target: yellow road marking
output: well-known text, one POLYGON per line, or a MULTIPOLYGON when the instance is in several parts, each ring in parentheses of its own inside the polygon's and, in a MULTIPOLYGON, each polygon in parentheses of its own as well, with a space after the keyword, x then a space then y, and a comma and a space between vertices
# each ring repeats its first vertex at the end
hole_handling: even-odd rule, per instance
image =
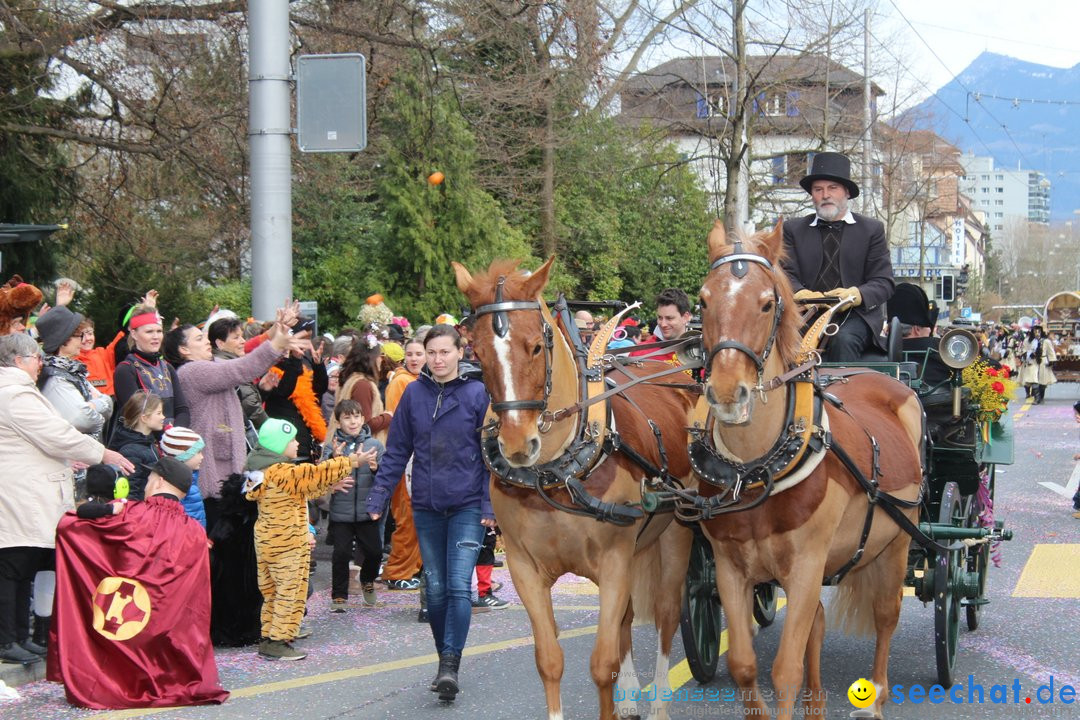
POLYGON ((559 584, 553 587, 553 591, 562 594, 585 595, 597 595, 599 592, 598 586, 591 582, 579 583, 581 582, 575 582, 571 583, 559 584))
POLYGON ((1028 397, 1017 412, 1012 417, 1013 421, 1020 419, 1033 405, 1034 401, 1034 397, 1028 397))
MULTIPOLYGON (((668 677, 669 685, 672 691, 676 691, 692 679, 692 674, 689 668, 688 661, 685 659, 669 670, 668 677)), ((728 650, 728 631, 724 630, 720 636, 718 651, 718 658, 722 657, 728 650)), ((786 598, 780 597, 777 601, 777 606, 776 611, 778 612, 786 606, 786 598)), ((646 694, 651 688, 652 683, 641 691, 646 694)))
MULTIPOLYGON (((230 690, 231 698, 245 698, 304 687, 308 687, 432 664, 438 660, 438 655, 430 654, 380 663, 367 666, 306 676, 230 690)), ((464 651, 464 656, 476 656, 503 650, 532 646, 534 642, 532 635, 467 647, 464 651)), ((135 709, 100 713, 93 717, 107 720, 144 717, 186 708, 180 707, 135 709)), ((669 685, 674 692, 693 678, 685 659, 669 670, 669 685)), ((559 630, 559 640, 569 639, 595 634, 599 626, 592 625, 579 628, 559 630)), ((724 630, 720 635, 718 657, 722 657, 728 650, 728 631, 724 630)), ((586 606, 566 605, 554 608, 566 610, 599 610, 599 606, 586 606)), ((1075 557, 1069 556, 1075 563, 1080 557, 1080 545, 1067 546, 1058 545, 1045 547, 1074 548, 1075 557)), ((777 601, 777 613, 786 606, 786 598, 780 597, 777 601)), ((567 591, 566 586, 559 588, 562 593, 567 591)))
POLYGON ((1015 597, 1072 598, 1080 598, 1080 574, 1074 571, 1080 564, 1080 544, 1037 544, 1032 551, 1012 594, 1015 597))
MULTIPOLYGON (((374 664, 363 667, 306 676, 230 690, 231 698, 245 698, 276 692, 369 676, 381 673, 433 664, 438 661, 438 654, 431 654, 374 664)), ((534 644, 532 635, 488 643, 465 648, 463 656, 474 656, 512 648, 527 647, 534 644)), ((179 707, 124 710, 99 714, 93 717, 112 719, 143 717, 190 707, 179 707)), ((599 626, 592 625, 579 628, 559 630, 559 640, 595 634, 599 626)))

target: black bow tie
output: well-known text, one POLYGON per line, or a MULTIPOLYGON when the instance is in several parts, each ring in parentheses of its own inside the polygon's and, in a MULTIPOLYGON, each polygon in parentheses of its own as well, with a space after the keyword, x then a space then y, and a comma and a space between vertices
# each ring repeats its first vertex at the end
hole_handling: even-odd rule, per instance
POLYGON ((827 222, 819 219, 818 224, 819 226, 833 230, 842 230, 846 224, 845 222, 841 221, 831 222, 827 222))

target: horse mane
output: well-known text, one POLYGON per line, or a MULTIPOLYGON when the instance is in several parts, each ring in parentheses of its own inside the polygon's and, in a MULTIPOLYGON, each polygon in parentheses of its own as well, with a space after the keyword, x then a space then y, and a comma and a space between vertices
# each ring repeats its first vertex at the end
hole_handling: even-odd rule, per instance
MULTIPOLYGON (((765 229, 747 237, 738 229, 734 233, 739 242, 743 242, 744 250, 766 257, 773 265, 773 279, 784 305, 774 347, 779 354, 785 368, 793 367, 799 363, 799 349, 801 342, 801 318, 796 306, 790 282, 781 264, 786 256, 781 242, 775 258, 765 239, 775 230, 765 229)), ((734 245, 727 245, 721 255, 731 254, 734 250, 734 245)))
POLYGON ((504 258, 494 260, 487 270, 473 274, 469 289, 469 298, 474 303, 474 307, 483 304, 489 303, 493 300, 497 281, 500 276, 505 276, 504 291, 505 299, 527 299, 522 296, 525 292, 524 285, 532 273, 518 269, 521 260, 504 258))

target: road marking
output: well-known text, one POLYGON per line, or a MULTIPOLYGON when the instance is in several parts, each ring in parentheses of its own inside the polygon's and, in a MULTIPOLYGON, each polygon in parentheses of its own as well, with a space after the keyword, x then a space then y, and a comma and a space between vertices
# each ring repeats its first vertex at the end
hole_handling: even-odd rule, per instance
MULTIPOLYGON (((668 677, 671 691, 673 692, 679 689, 693 678, 692 674, 689 668, 688 661, 685 659, 669 670, 668 677)), ((720 636, 718 650, 718 658, 722 657, 728 651, 728 630, 723 630, 720 636)), ((776 612, 779 613, 787 604, 786 598, 782 597, 777 599, 777 605, 776 612)), ((652 683, 641 691, 646 694, 652 687, 652 683)))
MULTIPOLYGON (((439 659, 437 654, 431 654, 374 664, 368 666, 306 676, 230 690, 232 699, 252 697, 270 693, 364 677, 382 673, 435 664, 439 659)), ((469 657, 508 649, 526 647, 534 644, 532 635, 488 643, 465 648, 463 655, 469 657)), ((177 710, 191 710, 190 706, 124 710, 95 715, 96 718, 112 720, 141 717, 177 710)), ((559 630, 559 640, 568 639, 595 634, 599 626, 592 625, 579 628, 559 630)))
POLYGON ((1074 467, 1070 478, 1064 487, 1055 483, 1040 480, 1039 484, 1058 494, 1071 499, 1080 487, 1080 461, 1074 467))
POLYGON ((1036 544, 1019 578, 1012 594, 1015 597, 1062 598, 1080 598, 1080 574, 1074 571, 1080 564, 1080 544, 1036 544))
POLYGON ((1013 421, 1019 420, 1033 405, 1034 401, 1034 397, 1028 397, 1017 412, 1013 416, 1013 421))

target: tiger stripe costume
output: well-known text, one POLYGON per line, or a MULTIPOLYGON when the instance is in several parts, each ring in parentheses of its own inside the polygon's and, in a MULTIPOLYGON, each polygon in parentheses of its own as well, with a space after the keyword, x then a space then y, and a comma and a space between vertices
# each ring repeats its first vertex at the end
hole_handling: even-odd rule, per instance
POLYGON ((247 498, 258 503, 258 517, 254 529, 259 589, 264 599, 261 616, 262 637, 272 640, 292 641, 298 633, 306 602, 309 568, 308 519, 306 501, 326 494, 334 484, 346 477, 352 470, 350 457, 338 457, 319 464, 281 462, 270 465, 262 471, 262 483, 245 494, 247 498))

